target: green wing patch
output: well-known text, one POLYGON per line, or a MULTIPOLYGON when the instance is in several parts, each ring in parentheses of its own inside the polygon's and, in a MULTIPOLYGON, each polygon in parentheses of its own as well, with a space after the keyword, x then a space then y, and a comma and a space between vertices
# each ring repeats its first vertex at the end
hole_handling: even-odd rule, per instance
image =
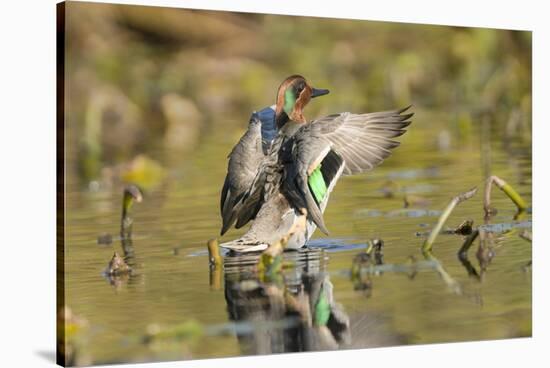
POLYGON ((311 174, 308 179, 308 183, 311 190, 318 204, 322 202, 325 197, 327 193, 327 187, 323 175, 321 171, 321 163, 311 174))
POLYGON ((330 304, 327 297, 324 287, 319 294, 319 298, 315 306, 314 319, 314 324, 317 326, 323 326, 327 324, 330 317, 330 304))

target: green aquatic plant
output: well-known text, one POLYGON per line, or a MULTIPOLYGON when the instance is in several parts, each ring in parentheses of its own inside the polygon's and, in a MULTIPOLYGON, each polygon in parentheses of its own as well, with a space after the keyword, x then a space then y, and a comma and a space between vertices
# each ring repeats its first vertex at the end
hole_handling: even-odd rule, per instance
POLYGON ((214 267, 218 267, 221 266, 222 262, 222 258, 220 254, 219 245, 218 240, 214 238, 207 241, 207 247, 209 255, 209 261, 210 265, 214 267))
MULTIPOLYGON (((121 217, 120 230, 120 241, 128 240, 131 238, 132 232, 133 219, 130 212, 134 202, 140 203, 142 200, 142 195, 140 190, 134 185, 130 185, 124 188, 123 193, 121 217)), ((97 243, 103 245, 108 245, 112 244, 113 240, 118 240, 118 238, 109 233, 102 233, 97 238, 97 243)))
POLYGON ((140 203, 143 198, 142 194, 140 190, 136 185, 130 184, 124 188, 123 195, 120 233, 121 239, 126 239, 131 238, 132 232, 133 219, 131 216, 130 211, 132 207, 134 202, 140 203))
POLYGON ((491 207, 491 193, 492 185, 494 184, 509 197, 516 206, 518 210, 518 215, 517 213, 516 218, 525 212, 528 208, 527 204, 524 200, 519 194, 512 186, 502 179, 497 176, 492 175, 488 178, 486 182, 485 190, 484 203, 484 208, 486 216, 491 216, 489 215, 496 213, 495 209, 491 207))

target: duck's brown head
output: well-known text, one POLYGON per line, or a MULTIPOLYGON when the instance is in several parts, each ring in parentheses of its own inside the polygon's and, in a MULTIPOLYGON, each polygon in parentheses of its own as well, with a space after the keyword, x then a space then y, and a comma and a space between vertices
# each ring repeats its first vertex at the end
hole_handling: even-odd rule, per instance
POLYGON ((303 109, 312 98, 330 93, 328 89, 318 89, 314 88, 308 84, 305 78, 299 75, 292 75, 284 80, 278 89, 275 114, 278 128, 282 127, 288 120, 300 123, 305 123, 306 120, 303 114, 303 109))

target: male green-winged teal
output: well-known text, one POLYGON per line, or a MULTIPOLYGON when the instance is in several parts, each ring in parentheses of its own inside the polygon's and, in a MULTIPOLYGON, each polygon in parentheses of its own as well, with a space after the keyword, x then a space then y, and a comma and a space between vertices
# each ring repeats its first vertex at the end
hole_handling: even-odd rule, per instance
POLYGON ((293 75, 284 80, 278 90, 276 104, 252 114, 248 128, 229 155, 228 171, 221 194, 222 235, 234 224, 238 229, 253 219, 250 229, 241 238, 219 245, 238 252, 258 251, 264 249, 285 235, 301 213, 302 207, 307 210, 307 225, 305 230, 292 236, 286 248, 296 249, 305 245, 317 226, 326 234, 329 234, 322 218, 330 194, 341 175, 349 175, 371 170, 383 161, 399 143, 391 139, 403 135, 413 113, 403 114, 408 108, 389 111, 360 114, 346 112, 331 115, 308 122, 303 115, 303 110, 311 98, 328 94, 328 90, 312 88, 301 75, 293 75))

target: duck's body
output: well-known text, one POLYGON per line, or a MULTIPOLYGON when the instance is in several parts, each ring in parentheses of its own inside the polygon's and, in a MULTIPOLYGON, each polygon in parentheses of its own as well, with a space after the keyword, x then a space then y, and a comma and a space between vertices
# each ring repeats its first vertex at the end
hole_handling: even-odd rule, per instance
POLYGON ((328 234, 322 216, 326 208, 331 191, 342 174, 354 174, 372 169, 390 154, 390 149, 400 144, 390 139, 403 134, 412 114, 401 114, 407 109, 367 114, 344 113, 332 115, 307 123, 301 111, 311 98, 328 93, 328 91, 311 88, 301 76, 293 76, 286 79, 279 89, 276 105, 252 114, 248 129, 229 155, 228 173, 222 190, 221 209, 223 222, 222 235, 234 224, 238 229, 253 219, 252 227, 240 238, 220 245, 238 252, 262 250, 286 235, 303 210, 307 210, 308 224, 303 232, 293 234, 286 247, 296 249, 304 246, 317 227, 328 234))
POLYGON ((224 234, 231 225, 236 221, 236 227, 239 228, 245 224, 244 220, 237 221, 237 211, 233 210, 238 202, 251 186, 259 170, 262 163, 268 156, 271 150, 271 146, 277 135, 277 130, 274 123, 275 115, 275 108, 273 106, 265 108, 259 112, 254 112, 251 117, 248 128, 244 135, 242 136, 229 155, 228 172, 222 190, 220 206, 223 222, 221 233, 224 234))

